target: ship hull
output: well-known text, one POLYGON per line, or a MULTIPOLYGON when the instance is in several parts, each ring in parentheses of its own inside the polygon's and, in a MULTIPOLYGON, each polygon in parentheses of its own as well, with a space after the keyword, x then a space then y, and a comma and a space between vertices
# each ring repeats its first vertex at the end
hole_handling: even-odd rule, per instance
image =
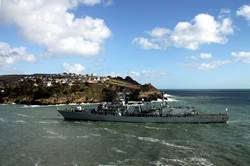
POLYGON ((117 122, 121 122, 142 123, 225 123, 227 122, 229 118, 227 113, 215 114, 200 114, 196 115, 180 116, 166 116, 162 117, 158 116, 147 116, 149 117, 143 116, 127 116, 111 115, 95 114, 88 112, 74 112, 62 111, 58 111, 64 118, 66 120, 75 120, 96 121, 102 121, 117 122))

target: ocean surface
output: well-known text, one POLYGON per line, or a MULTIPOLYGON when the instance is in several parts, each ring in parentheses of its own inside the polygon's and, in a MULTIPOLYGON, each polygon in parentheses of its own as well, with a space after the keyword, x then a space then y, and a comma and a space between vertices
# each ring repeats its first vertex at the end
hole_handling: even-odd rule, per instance
POLYGON ((56 108, 66 106, 40 106, 10 105, 0 105, 0 166, 59 166, 104 165, 151 165, 188 166, 192 165, 203 166, 249 166, 250 162, 250 90, 164 90, 170 95, 170 104, 175 105, 184 105, 195 106, 200 110, 206 112, 223 112, 228 107, 231 120, 226 124, 157 124, 147 123, 143 124, 123 123, 97 122, 73 121, 64 121, 62 117, 57 113, 56 108))

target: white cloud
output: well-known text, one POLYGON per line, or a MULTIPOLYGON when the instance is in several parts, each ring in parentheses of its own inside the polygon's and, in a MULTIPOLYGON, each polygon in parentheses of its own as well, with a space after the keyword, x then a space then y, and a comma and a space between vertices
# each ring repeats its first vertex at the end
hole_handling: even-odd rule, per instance
POLYGON ((131 71, 130 73, 129 71, 129 75, 136 77, 140 76, 142 74, 140 73, 135 71, 131 71))
POLYGON ((103 4, 105 6, 109 6, 113 4, 113 0, 73 0, 71 1, 75 1, 76 4, 78 2, 89 6, 99 5, 97 4, 103 4))
POLYGON ((103 4, 106 6, 109 6, 113 4, 113 0, 103 0, 103 4))
POLYGON ((208 53, 201 53, 200 56, 201 59, 211 59, 213 57, 212 54, 208 53))
POLYGON ((215 69, 224 65, 231 63, 231 61, 229 60, 218 60, 214 61, 203 63, 198 64, 197 66, 199 70, 210 70, 215 69))
POLYGON ((168 34, 169 32, 170 34, 170 30, 168 29, 156 27, 157 28, 155 28, 151 31, 149 33, 152 37, 161 38, 168 34))
POLYGON ((203 70, 210 70, 215 68, 215 65, 208 63, 202 63, 198 65, 198 69, 203 70))
POLYGON ((250 21, 250 5, 245 5, 241 7, 236 11, 236 13, 238 16, 242 16, 248 21, 250 21))
POLYGON ((80 55, 85 56, 98 54, 102 50, 102 46, 105 40, 111 36, 111 32, 102 19, 94 18, 88 16, 77 18, 70 11, 79 5, 80 3, 92 6, 102 2, 99 0, 42 0, 44 1, 36 0, 4 0, 0 13, 0 17, 6 21, 15 24, 25 38, 46 48, 49 54, 54 55, 80 55))
POLYGON ((15 63, 19 61, 34 62, 36 61, 36 59, 34 55, 27 52, 25 47, 21 47, 11 48, 11 47, 8 43, 0 42, 0 67, 2 67, 6 65, 15 63))
POLYGON ((240 51, 242 52, 232 52, 232 56, 237 62, 248 63, 250 64, 250 52, 240 51))
POLYGON ((215 43, 222 44, 227 42, 227 35, 234 33, 233 24, 231 19, 224 16, 217 19, 212 16, 208 14, 202 14, 197 15, 194 19, 189 22, 178 22, 174 29, 170 30, 166 28, 158 28, 160 27, 154 28, 149 34, 151 35, 147 38, 143 37, 138 37, 134 39, 134 42, 143 48, 148 49, 164 49, 171 46, 177 47, 181 47, 193 50, 198 49, 201 45, 215 43), (150 45, 149 47, 145 47, 145 45, 150 45))
POLYGON ((142 48, 147 49, 160 49, 160 46, 156 43, 150 39, 149 39, 142 37, 138 37, 140 38, 136 38, 132 41, 135 43, 141 46, 142 48))
POLYGON ((101 2, 101 0, 79 0, 79 2, 85 4, 86 5, 93 6, 97 4, 100 4, 101 2))
POLYGON ((85 68, 83 65, 79 64, 75 64, 63 63, 64 72, 69 73, 74 73, 79 74, 84 73, 82 72, 86 69, 85 68))
POLYGON ((212 70, 218 68, 225 65, 229 64, 238 63, 236 62, 250 64, 250 52, 242 51, 239 52, 233 52, 231 53, 231 57, 223 60, 214 60, 213 55, 209 53, 201 53, 199 57, 199 58, 196 56, 192 56, 192 59, 190 56, 190 58, 193 62, 187 65, 188 66, 196 68, 200 70, 205 70, 203 71, 212 70), (206 60, 206 62, 202 61, 205 60, 206 60))
POLYGON ((167 73, 165 71, 155 70, 143 70, 141 71, 131 71, 127 74, 130 75, 131 77, 140 78, 138 79, 143 78, 155 78, 165 76, 167 73))

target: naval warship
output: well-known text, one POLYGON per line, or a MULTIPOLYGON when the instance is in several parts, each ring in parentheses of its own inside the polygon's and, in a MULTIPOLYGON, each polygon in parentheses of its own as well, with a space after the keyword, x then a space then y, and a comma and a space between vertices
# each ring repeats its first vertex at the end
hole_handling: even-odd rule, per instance
POLYGON ((162 102, 152 102, 154 101, 149 102, 119 103, 101 103, 95 108, 88 109, 86 108, 82 108, 80 105, 73 109, 57 110, 63 116, 65 120, 74 120, 97 121, 122 122, 133 122, 140 123, 138 122, 147 123, 226 123, 229 119, 229 115, 227 110, 222 113, 203 113, 199 111, 194 107, 184 106, 169 106, 163 99, 162 102))

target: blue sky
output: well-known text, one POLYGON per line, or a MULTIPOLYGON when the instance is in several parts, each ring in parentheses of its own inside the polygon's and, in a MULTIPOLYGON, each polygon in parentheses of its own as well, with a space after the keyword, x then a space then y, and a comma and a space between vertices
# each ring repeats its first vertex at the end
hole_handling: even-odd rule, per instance
POLYGON ((99 75, 119 75, 124 76, 129 75, 142 83, 150 82, 159 88, 176 89, 204 89, 231 88, 250 88, 250 54, 249 39, 250 29, 250 3, 246 1, 211 0, 199 1, 191 0, 183 1, 149 0, 145 1, 139 0, 48 0, 41 1, 31 0, 2 0, 0 11, 0 74, 41 73, 60 73, 64 72, 87 73, 95 73, 99 75))

